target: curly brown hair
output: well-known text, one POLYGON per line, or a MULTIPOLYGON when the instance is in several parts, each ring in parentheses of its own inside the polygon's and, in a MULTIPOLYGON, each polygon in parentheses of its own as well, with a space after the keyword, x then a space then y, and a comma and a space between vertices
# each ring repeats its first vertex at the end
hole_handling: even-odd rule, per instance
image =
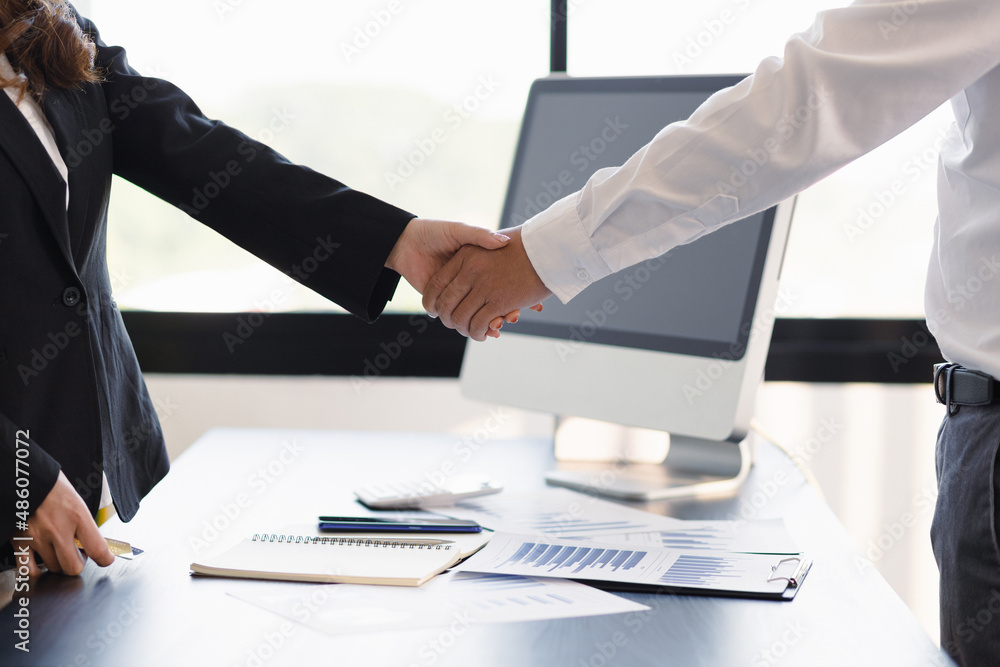
POLYGON ((94 68, 95 45, 81 30, 71 9, 65 0, 0 0, 0 53, 5 53, 14 69, 25 75, 26 79, 7 80, 0 76, 0 87, 12 86, 20 89, 20 96, 29 93, 40 100, 47 87, 68 88, 100 79, 94 68))

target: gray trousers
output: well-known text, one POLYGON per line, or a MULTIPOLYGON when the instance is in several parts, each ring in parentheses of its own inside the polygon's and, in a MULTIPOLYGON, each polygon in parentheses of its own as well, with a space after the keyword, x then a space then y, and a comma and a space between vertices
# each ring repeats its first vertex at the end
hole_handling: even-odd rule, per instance
POLYGON ((941 645, 944 650, 962 666, 1000 665, 1000 529, 1000 507, 997 502, 1000 491, 1000 404, 981 407, 962 406, 954 415, 945 416, 938 435, 936 454, 936 469, 939 493, 931 530, 931 539, 940 574, 941 645))

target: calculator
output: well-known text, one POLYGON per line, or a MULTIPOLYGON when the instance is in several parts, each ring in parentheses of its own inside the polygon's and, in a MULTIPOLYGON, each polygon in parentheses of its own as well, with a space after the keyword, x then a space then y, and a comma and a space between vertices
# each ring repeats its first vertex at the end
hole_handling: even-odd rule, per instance
POLYGON ((362 504, 372 509, 409 509, 429 507, 447 506, 461 500, 500 492, 503 488, 501 484, 486 477, 474 475, 456 475, 439 484, 433 483, 427 480, 409 480, 374 484, 355 489, 354 493, 362 504))

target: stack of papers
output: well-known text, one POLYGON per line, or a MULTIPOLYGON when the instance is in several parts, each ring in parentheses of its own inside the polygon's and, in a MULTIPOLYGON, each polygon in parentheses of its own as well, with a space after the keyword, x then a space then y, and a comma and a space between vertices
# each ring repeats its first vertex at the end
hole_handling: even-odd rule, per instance
POLYGON ((473 554, 450 571, 434 577, 418 588, 336 584, 331 586, 282 588, 280 584, 238 593, 238 598, 327 633, 337 634, 446 625, 461 617, 469 623, 497 623, 640 612, 648 607, 595 588, 751 597, 780 600, 792 600, 810 564, 789 535, 782 521, 685 521, 650 513, 565 489, 551 488, 531 494, 504 494, 467 500, 443 511, 454 518, 473 519, 489 530, 479 534, 447 535, 463 558, 473 554), (304 599, 312 613, 301 615, 304 599))
POLYGON ((800 552, 781 519, 755 521, 735 520, 701 520, 689 521, 658 515, 561 488, 551 488, 537 493, 500 495, 464 501, 444 511, 456 518, 471 519, 495 531, 563 539, 582 539, 632 543, 645 546, 661 546, 667 548, 751 553, 796 554, 800 552))
POLYGON ((613 590, 721 595, 791 600, 811 564, 794 543, 780 519, 761 521, 686 521, 662 516, 563 489, 548 489, 541 493, 489 497, 464 501, 447 511, 454 517, 472 519, 499 531, 484 549, 457 567, 458 571, 582 580, 613 590))

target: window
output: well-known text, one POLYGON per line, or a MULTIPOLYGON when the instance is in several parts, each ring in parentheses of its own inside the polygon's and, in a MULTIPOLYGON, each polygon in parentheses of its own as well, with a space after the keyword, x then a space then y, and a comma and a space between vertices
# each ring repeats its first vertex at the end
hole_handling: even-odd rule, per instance
MULTIPOLYGON (((495 227, 498 220, 529 82, 548 72, 548 8, 544 2, 521 0, 499 4, 441 0, 427 4, 388 0, 342 3, 325 0, 301 0, 294 5, 262 0, 176 0, 168 5, 117 0, 93 0, 80 8, 96 22, 106 43, 125 45, 132 65, 144 73, 169 79, 191 95, 209 117, 219 118, 279 150, 284 156, 420 215, 495 227)), ((116 178, 109 223, 109 259, 117 302, 124 308, 160 311, 252 311, 279 286, 284 293, 281 310, 336 310, 335 306, 302 286, 289 286, 287 278, 175 209, 122 180, 116 178)), ((419 310, 419 296, 404 283, 390 307, 398 312, 419 310)))
MULTIPOLYGON (((212 117, 223 119, 292 159, 420 215, 494 226, 498 221, 525 98, 531 81, 548 73, 550 3, 540 0, 512 0, 501 4, 438 0, 433 3, 374 0, 348 3, 302 0, 290 12, 274 0, 177 0, 167 5, 110 0, 77 0, 77 7, 96 21, 106 42, 126 45, 135 68, 177 82, 212 117)), ((914 381, 894 368, 875 376, 846 369, 841 357, 815 361, 817 348, 800 349, 800 341, 816 342, 825 354, 848 338, 866 345, 875 337, 894 351, 905 336, 919 335, 924 277, 935 214, 935 155, 951 114, 942 108, 904 134, 802 194, 785 263, 783 317, 776 332, 771 356, 787 341, 797 352, 776 367, 781 379, 914 381), (807 318, 901 318, 900 322, 820 322, 818 328, 807 318)), ((234 313, 275 308, 264 301, 278 288, 284 295, 278 310, 334 312, 338 309, 170 206, 116 178, 109 227, 109 259, 116 299, 123 309, 228 314, 203 318, 169 315, 177 355, 156 362, 148 350, 160 350, 165 321, 155 314, 125 313, 145 369, 220 372, 289 372, 288 346, 277 337, 254 358, 264 358, 275 348, 282 356, 266 371, 239 355, 226 355, 227 364, 207 367, 194 341, 221 340, 235 325, 234 313)), ((710 0, 704 3, 666 3, 656 0, 568 0, 569 74, 581 76, 689 74, 748 72, 764 57, 780 54, 787 36, 810 25, 816 12, 846 0, 710 0)), ((307 372, 357 373, 350 359, 378 353, 379 336, 395 339, 391 316, 383 333, 350 330, 359 347, 338 366, 317 368, 302 350, 297 364, 307 372)), ((441 351, 413 353, 426 359, 421 375, 458 367, 461 343, 435 324, 424 339, 441 351)), ((419 296, 403 282, 388 312, 419 312, 419 296)), ((339 335, 345 322, 324 324, 324 336, 339 335)), ((920 352, 936 361, 936 347, 929 345, 920 352)), ((859 358, 852 370, 872 367, 870 361, 859 358)), ((289 328, 299 340, 304 319, 289 328)), ((885 350, 872 353, 886 369, 885 350)))

